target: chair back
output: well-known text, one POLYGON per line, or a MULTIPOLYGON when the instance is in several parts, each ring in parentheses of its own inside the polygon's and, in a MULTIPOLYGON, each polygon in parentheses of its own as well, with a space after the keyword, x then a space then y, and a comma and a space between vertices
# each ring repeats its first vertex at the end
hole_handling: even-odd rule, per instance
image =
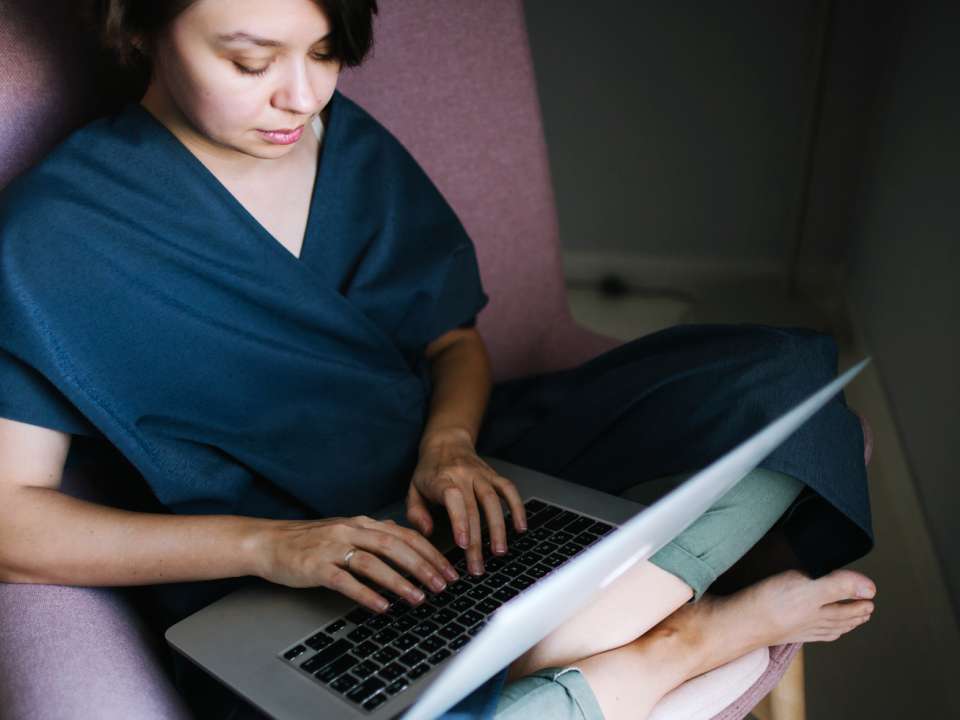
MULTIPOLYGON (((344 71, 339 88, 371 112, 411 151, 455 210, 476 245, 483 280, 490 302, 477 322, 490 350, 496 380, 544 370, 549 361, 544 357, 547 335, 569 316, 559 250, 557 222, 538 98, 521 0, 490 0, 452 3, 447 0, 380 0, 380 14, 375 18, 374 51, 362 67, 344 71)), ((139 95, 130 75, 120 74, 90 33, 78 33, 78 4, 65 0, 0 0, 0 110, 0 187, 38 160, 75 127, 139 95)))

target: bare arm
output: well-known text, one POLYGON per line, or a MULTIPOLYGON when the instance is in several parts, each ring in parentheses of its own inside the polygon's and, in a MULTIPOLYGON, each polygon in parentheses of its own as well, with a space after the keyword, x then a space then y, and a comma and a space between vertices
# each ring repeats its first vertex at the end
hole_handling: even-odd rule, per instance
POLYGON ((290 587, 329 587, 380 613, 386 609, 386 600, 366 583, 385 588, 415 604, 423 600, 423 593, 396 570, 405 569, 435 593, 445 587, 441 575, 453 581, 457 576, 450 562, 420 534, 391 522, 364 517, 305 520, 276 520, 227 515, 172 515, 131 512, 76 499, 58 491, 72 436, 63 432, 0 418, 0 582, 98 586, 147 585, 254 575, 290 587), (345 557, 349 550, 355 550, 349 563, 345 557))
POLYGON ((97 586, 137 585, 223 578, 259 574, 262 533, 269 520, 225 515, 185 516, 130 512, 77 499, 59 492, 64 462, 70 445, 70 434, 0 418, 0 580, 10 582, 97 586))

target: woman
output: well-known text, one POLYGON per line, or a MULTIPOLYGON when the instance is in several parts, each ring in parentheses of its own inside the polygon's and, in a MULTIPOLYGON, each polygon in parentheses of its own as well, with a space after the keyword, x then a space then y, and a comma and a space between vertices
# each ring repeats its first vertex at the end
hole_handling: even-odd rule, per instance
MULTIPOLYGON (((55 486, 66 461, 117 461, 150 488, 139 513, 110 511, 46 496, 46 506, 33 501, 31 520, 63 530, 33 567, 6 565, 12 580, 139 586, 164 627, 253 577, 294 587, 327 586, 380 613, 387 590, 415 605, 459 578, 455 567, 426 539, 435 524, 429 507, 441 505, 466 556, 461 570, 483 573, 481 518, 486 522, 493 555, 508 551, 501 497, 508 504, 513 532, 523 533, 526 513, 514 486, 479 459, 485 453, 611 492, 702 466, 836 373, 836 350, 830 338, 806 330, 739 326, 679 327, 635 341, 570 370, 491 385, 485 346, 472 324, 486 302, 471 243, 451 210, 410 156, 372 117, 335 90, 341 66, 359 64, 369 47, 375 2, 347 0, 113 2, 103 3, 108 37, 117 49, 149 61, 150 83, 143 99, 78 131, 6 190, 0 203, 2 343, 1 475, 21 485, 55 486), (405 493, 413 531, 367 515, 405 493)), ((870 550, 871 540, 859 424, 838 397, 672 544, 618 579, 589 607, 515 661, 492 686, 496 716, 643 717, 671 688, 752 648, 781 642, 833 639, 869 618, 875 587, 867 577, 837 568, 870 550), (703 594, 722 575, 730 588, 761 580, 721 599, 703 594)), ((237 717, 254 711, 173 656, 177 684, 201 717, 237 717)))

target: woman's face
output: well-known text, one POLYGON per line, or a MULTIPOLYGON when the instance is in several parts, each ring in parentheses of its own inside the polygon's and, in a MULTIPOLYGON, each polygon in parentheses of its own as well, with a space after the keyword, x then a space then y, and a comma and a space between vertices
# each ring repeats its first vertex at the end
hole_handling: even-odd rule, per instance
POLYGON ((218 153, 229 149, 260 158, 277 158, 290 152, 296 146, 298 136, 268 135, 269 131, 299 129, 299 136, 311 131, 309 121, 327 105, 335 89, 341 64, 327 57, 330 25, 321 8, 312 0, 198 0, 179 14, 156 41, 153 57, 153 78, 145 100, 158 98, 167 122, 178 124, 177 133, 218 153))

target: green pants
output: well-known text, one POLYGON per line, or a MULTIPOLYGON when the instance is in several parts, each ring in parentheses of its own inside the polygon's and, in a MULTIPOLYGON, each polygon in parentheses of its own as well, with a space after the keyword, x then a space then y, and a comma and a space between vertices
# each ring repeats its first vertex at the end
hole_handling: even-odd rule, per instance
MULTIPOLYGON (((787 475, 758 468, 745 477, 686 530, 649 559, 652 563, 681 579, 694 590, 693 602, 698 600, 712 583, 741 557, 768 532, 801 492, 803 483, 787 475)), ((494 712, 497 720, 517 720, 535 715, 552 718, 576 720, 602 720, 603 716, 596 698, 577 667, 546 668, 506 684, 494 712)), ((659 480, 656 484, 676 485, 690 476, 682 475, 659 480)))

